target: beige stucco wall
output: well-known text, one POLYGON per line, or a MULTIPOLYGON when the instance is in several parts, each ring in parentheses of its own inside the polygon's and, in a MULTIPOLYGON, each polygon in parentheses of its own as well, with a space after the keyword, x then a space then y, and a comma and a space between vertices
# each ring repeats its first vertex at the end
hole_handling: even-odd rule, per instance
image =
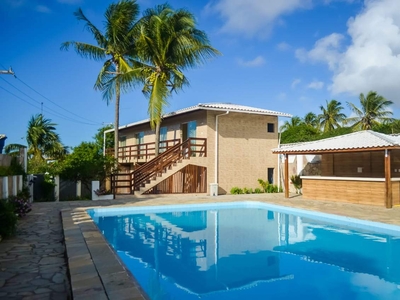
MULTIPOLYGON (((208 188, 207 192, 209 193, 209 183, 219 182, 219 194, 225 194, 230 192, 231 188, 237 186, 243 188, 255 188, 260 187, 257 179, 267 180, 268 168, 274 168, 274 183, 277 184, 278 166, 278 157, 271 152, 271 149, 277 147, 278 143, 278 118, 275 116, 270 116, 242 113, 231 113, 219 117, 218 176, 218 181, 215 177, 215 125, 216 115, 223 115, 224 111, 197 111, 180 115, 164 119, 161 126, 167 128, 167 139, 182 139, 181 124, 196 120, 197 122, 196 137, 207 139, 207 162, 204 164, 207 168, 207 182, 208 188), (271 133, 267 132, 268 123, 273 123, 275 132, 271 133)), ((120 130, 120 136, 126 136, 126 145, 136 145, 136 134, 141 131, 145 131, 144 143, 154 142, 154 133, 148 123, 130 128, 120 130)))
MULTIPOLYGON (((237 186, 243 188, 259 188, 258 179, 267 180, 268 168, 274 168, 274 183, 277 183, 278 163, 278 159, 276 155, 272 154, 271 149, 277 147, 278 143, 278 118, 275 116, 270 116, 240 113, 230 113, 227 115, 220 116, 218 122, 219 141, 218 142, 218 174, 219 194, 229 193, 231 188, 237 186), (274 123, 275 133, 267 133, 267 123, 274 123)), ((216 182, 215 173, 215 125, 216 115, 225 113, 223 112, 208 111, 207 115, 208 131, 207 138, 208 154, 208 184, 216 182)))

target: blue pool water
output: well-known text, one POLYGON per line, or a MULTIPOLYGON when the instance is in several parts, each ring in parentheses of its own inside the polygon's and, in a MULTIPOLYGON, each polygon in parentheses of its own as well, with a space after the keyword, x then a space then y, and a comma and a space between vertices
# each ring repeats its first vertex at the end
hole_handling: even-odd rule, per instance
POLYGON ((216 205, 200 205, 139 208, 96 209, 88 211, 102 233, 151 299, 352 299, 400 299, 400 227, 345 218, 250 202, 216 205))

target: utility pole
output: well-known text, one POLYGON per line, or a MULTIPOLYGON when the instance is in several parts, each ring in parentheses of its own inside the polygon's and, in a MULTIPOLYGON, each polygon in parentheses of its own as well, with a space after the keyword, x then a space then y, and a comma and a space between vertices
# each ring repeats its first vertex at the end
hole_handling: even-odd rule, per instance
POLYGON ((12 76, 16 77, 14 72, 13 71, 11 67, 10 66, 9 70, 0 70, 0 74, 9 75, 14 75, 12 76))

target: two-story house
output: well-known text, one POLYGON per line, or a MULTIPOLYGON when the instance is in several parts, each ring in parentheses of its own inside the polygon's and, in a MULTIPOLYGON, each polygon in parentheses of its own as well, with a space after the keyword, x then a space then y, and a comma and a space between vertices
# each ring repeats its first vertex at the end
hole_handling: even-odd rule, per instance
MULTIPOLYGON (((278 117, 292 117, 288 114, 264 109, 233 104, 215 103, 200 104, 163 115, 160 132, 160 153, 155 159, 155 133, 150 127, 149 119, 119 127, 120 142, 119 146, 118 161, 123 174, 115 176, 113 185, 118 193, 133 193, 142 194, 165 193, 194 193, 227 194, 233 186, 253 188, 259 187, 257 179, 267 180, 272 183, 277 183, 278 165, 277 157, 272 154, 271 149, 278 147, 278 117)), ((109 129, 105 134, 114 131, 109 129)))

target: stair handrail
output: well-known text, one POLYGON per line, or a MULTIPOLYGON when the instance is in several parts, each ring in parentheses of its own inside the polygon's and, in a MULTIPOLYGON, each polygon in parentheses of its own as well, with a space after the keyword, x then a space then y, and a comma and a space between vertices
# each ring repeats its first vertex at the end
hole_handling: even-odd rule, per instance
POLYGON ((206 139, 200 138, 189 138, 181 143, 175 145, 143 165, 133 171, 132 175, 133 179, 133 186, 132 191, 139 189, 142 184, 151 178, 161 173, 175 163, 181 159, 190 158, 192 153, 192 147, 199 146, 203 146, 206 157, 206 139), (191 142, 198 140, 203 140, 203 145, 201 145, 191 142))

